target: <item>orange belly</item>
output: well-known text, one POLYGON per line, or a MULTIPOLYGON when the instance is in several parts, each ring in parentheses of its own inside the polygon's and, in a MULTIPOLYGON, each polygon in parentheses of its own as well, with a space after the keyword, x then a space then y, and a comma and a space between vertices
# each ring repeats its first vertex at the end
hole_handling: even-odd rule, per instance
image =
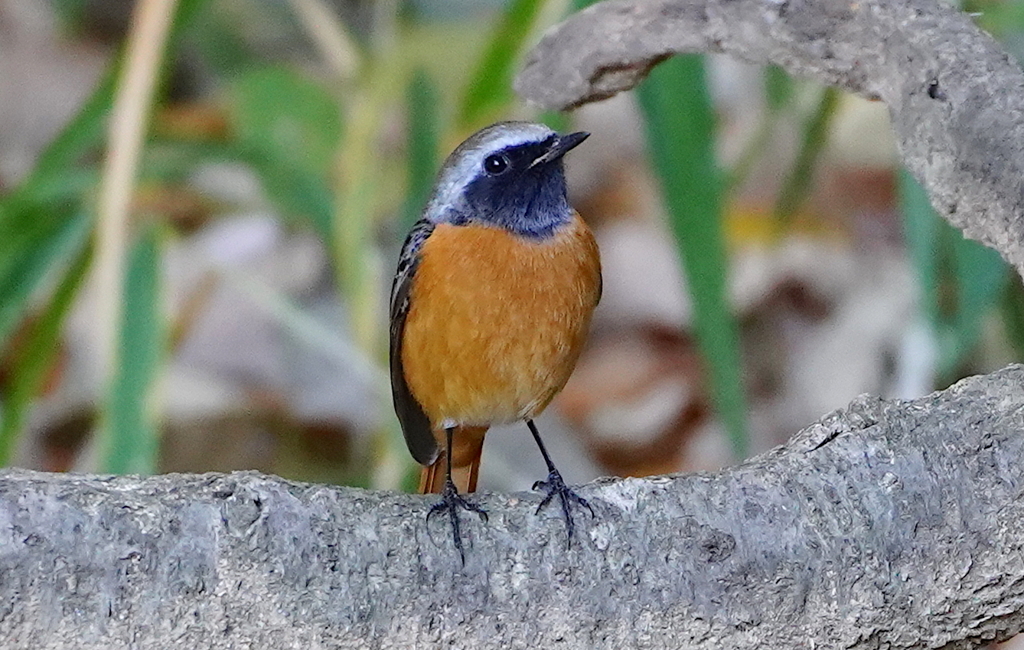
POLYGON ((404 329, 402 358, 404 373, 412 393, 437 431, 449 426, 502 424, 534 417, 542 411, 567 382, 581 350, 600 291, 600 264, 596 242, 579 216, 546 241, 529 241, 494 227, 438 225, 423 246, 410 295, 410 306, 404 329))

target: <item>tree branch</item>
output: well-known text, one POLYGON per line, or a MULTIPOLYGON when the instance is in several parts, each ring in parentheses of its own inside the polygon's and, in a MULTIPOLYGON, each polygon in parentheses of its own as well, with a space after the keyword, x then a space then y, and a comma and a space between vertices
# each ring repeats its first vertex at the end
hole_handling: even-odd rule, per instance
POLYGON ((0 633, 6 647, 41 648, 439 647, 566 648, 960 647, 1016 633, 1024 623, 1024 366, 1015 366, 913 402, 889 402, 865 397, 804 430, 784 446, 731 470, 711 474, 603 481, 581 489, 598 514, 579 521, 580 538, 566 551, 564 522, 552 511, 536 516, 537 495, 480 495, 491 522, 466 517, 467 565, 461 567, 444 521, 425 524, 429 497, 300 484, 254 473, 141 478, 56 475, 14 470, 0 473, 0 633))
POLYGON ((958 10, 931 0, 608 0, 580 12, 552 30, 533 51, 515 85, 520 94, 549 108, 565 108, 604 98, 636 85, 657 62, 677 52, 724 52, 750 62, 777 64, 793 75, 805 76, 887 103, 904 164, 924 184, 937 211, 969 236, 997 249, 1024 275, 1024 242, 1021 216, 1024 205, 1024 74, 1008 54, 958 10))

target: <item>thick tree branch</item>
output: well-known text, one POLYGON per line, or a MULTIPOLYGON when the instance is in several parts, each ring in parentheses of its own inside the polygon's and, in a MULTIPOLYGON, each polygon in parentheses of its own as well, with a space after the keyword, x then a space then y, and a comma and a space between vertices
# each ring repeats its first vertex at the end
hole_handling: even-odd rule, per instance
POLYGON ((467 565, 461 567, 443 522, 425 525, 429 498, 296 483, 258 474, 105 478, 15 471, 0 472, 0 636, 7 648, 306 648, 445 647, 476 648, 858 648, 961 647, 1020 631, 1024 615, 1024 366, 1013 367, 913 402, 889 402, 864 397, 806 429, 784 446, 731 470, 701 475, 604 481, 581 489, 598 511, 595 520, 579 520, 580 540, 566 551, 564 523, 552 512, 536 516, 537 495, 480 495, 491 516, 487 526, 469 516, 467 565))
POLYGON ((1010 56, 960 12, 935 0, 608 0, 575 15, 551 31, 533 52, 515 84, 520 94, 550 108, 565 108, 600 99, 635 86, 651 67, 670 54, 685 52, 724 52, 751 62, 778 64, 792 74, 813 78, 887 103, 905 166, 924 184, 937 211, 969 236, 995 248, 1024 275, 1024 75, 1010 56))

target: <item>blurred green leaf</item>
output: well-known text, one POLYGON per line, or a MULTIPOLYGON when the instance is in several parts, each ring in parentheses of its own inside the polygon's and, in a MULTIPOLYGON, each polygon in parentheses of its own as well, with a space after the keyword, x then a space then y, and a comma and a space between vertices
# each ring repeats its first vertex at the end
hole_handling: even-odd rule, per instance
MULTIPOLYGON (((5 345, 12 329, 22 316, 33 294, 58 265, 66 262, 82 243, 91 223, 87 210, 82 207, 98 177, 94 163, 83 164, 84 159, 102 146, 121 59, 117 57, 75 116, 41 152, 31 172, 12 193, 0 200, 0 230, 4 235, 0 240, 0 350, 5 345)), ((171 42, 176 41, 208 0, 182 0, 177 7, 171 42)))
POLYGON ((247 33, 245 26, 239 24, 238 15, 239 8, 233 2, 204 2, 200 19, 191 21, 187 34, 187 44, 191 51, 197 54, 206 71, 221 78, 231 78, 261 59, 261 53, 256 51, 243 35, 247 33))
POLYGON ((101 146, 105 134, 106 120, 111 108, 114 84, 118 66, 114 65, 109 68, 92 94, 75 116, 47 146, 39 156, 31 173, 19 186, 14 195, 20 197, 31 197, 40 187, 51 186, 66 172, 78 165, 85 154, 95 151, 101 146))
POLYGON ((159 439, 158 419, 153 411, 151 402, 163 355, 166 334, 161 309, 161 283, 160 278, 162 251, 161 231, 158 225, 154 224, 144 230, 130 252, 125 273, 124 300, 115 375, 102 411, 100 439, 102 471, 117 474, 136 473, 147 474, 155 472, 159 439))
MULTIPOLYGON (((5 201, 20 202, 37 199, 41 192, 57 198, 55 190, 62 187, 67 174, 75 172, 85 155, 96 151, 102 146, 106 133, 106 122, 111 109, 115 84, 119 74, 122 56, 118 55, 108 67, 94 90, 73 118, 61 130, 57 137, 48 144, 40 154, 30 174, 5 201)), ((209 0, 180 0, 176 12, 170 40, 171 44, 177 43, 181 36, 191 25, 193 20, 207 4, 209 0)), ((81 199, 80 186, 65 187, 64 200, 81 199)), ((80 8, 82 0, 63 0, 72 14, 80 8)), ((174 57, 167 56, 169 62, 174 57)))
POLYGON ((982 320, 999 305, 1008 279, 1008 268, 998 252, 978 242, 966 238, 949 226, 954 233, 953 251, 956 286, 956 312, 950 323, 953 334, 951 338, 952 346, 943 356, 940 369, 943 374, 951 373, 976 346, 980 337, 982 320))
POLYGON ((726 180, 723 194, 728 194, 745 182, 756 162, 763 157, 774 133, 781 114, 790 104, 794 93, 792 80, 780 67, 769 65, 762 68, 762 78, 766 110, 761 113, 759 125, 753 135, 744 146, 726 180))
MULTIPOLYGON (((66 27, 73 31, 80 30, 87 17, 92 13, 94 22, 97 14, 104 20, 103 31, 109 33, 117 25, 110 23, 116 16, 131 9, 133 3, 123 2, 109 2, 107 8, 100 9, 105 3, 94 0, 49 0, 49 4, 66 27)), ((178 23, 182 25, 189 23, 198 8, 205 4, 208 0, 180 0, 177 15, 178 23)))
POLYGON ((917 280, 920 307, 926 318, 937 332, 939 325, 939 287, 940 229, 944 224, 934 211, 924 188, 905 170, 900 170, 898 178, 899 197, 902 209, 905 238, 910 258, 917 280))
POLYGON ((255 169, 271 199, 286 212, 307 217, 325 242, 331 242, 334 199, 327 180, 332 171, 342 128, 338 105, 327 90, 288 68, 264 67, 246 73, 234 84, 232 108, 233 141, 227 148, 220 150, 207 144, 207 152, 243 161, 255 169))
POLYGON ((745 399, 741 379, 738 327, 729 305, 726 283, 728 260, 723 231, 722 179, 715 160, 715 118, 708 90, 703 58, 695 55, 673 57, 655 67, 637 90, 646 128, 649 149, 661 187, 686 274, 694 309, 697 340, 708 372, 714 401, 729 433, 735 455, 742 458, 748 453, 745 399))
MULTIPOLYGON (((91 224, 88 214, 81 211, 72 214, 54 213, 42 207, 35 210, 24 208, 18 214, 34 222, 30 224, 22 223, 10 231, 11 235, 0 248, 0 328, 0 350, 5 349, 13 332, 29 310, 36 292, 54 276, 56 268, 77 254, 86 242, 91 224)), ((6 214, 0 212, 0 223, 9 228, 13 219, 6 218, 6 214)))
POLYGON ((84 17, 87 6, 87 0, 51 0, 50 3, 57 17, 63 24, 66 29, 73 30, 77 30, 84 17))
POLYGON ((840 94, 836 88, 829 87, 823 89, 816 109, 804 125, 802 135, 801 146, 796 159, 780 190, 774 210, 774 215, 778 221, 778 230, 784 230, 788 223, 806 200, 811 188, 817 163, 828 141, 829 130, 839 104, 840 94))
POLYGON ((1013 350, 1015 359, 1019 362, 1024 360, 1024 285, 1019 277, 1011 276, 1007 282, 1002 302, 1002 315, 1006 333, 1013 350))
POLYGON ((781 67, 774 65, 766 65, 763 69, 763 84, 767 111, 772 112, 778 112, 790 104, 794 95, 794 84, 792 78, 781 67))
POLYGON ((287 214, 306 218, 323 241, 331 242, 334 204, 334 197, 326 180, 318 176, 306 173, 279 160, 274 160, 262 155, 257 151, 239 149, 235 152, 238 159, 249 164, 258 174, 271 201, 275 203, 287 214))
POLYGON ((567 132, 571 127, 572 121, 567 113, 548 110, 541 113, 537 121, 543 123, 556 132, 563 133, 567 132))
POLYGON ((977 24, 996 38, 1005 41, 1009 40, 1015 45, 1019 46, 1021 32, 1024 32, 1024 4, 1017 2, 1009 2, 1005 0, 968 0, 961 3, 961 10, 972 17, 977 24))
POLYGON ((965 237, 955 228, 939 217, 932 208, 925 191, 909 173, 902 169, 899 176, 900 198, 904 221, 904 229, 911 261, 918 281, 920 308, 938 338, 940 353, 938 373, 943 382, 955 380, 958 367, 977 345, 981 330, 981 321, 1004 300, 1008 277, 1007 266, 997 252, 965 237))
POLYGON ((959 291, 957 324, 965 330, 976 328, 978 319, 997 301, 997 297, 1002 293, 1007 276, 1008 267, 997 251, 978 242, 960 235, 956 240, 954 251, 959 291))
POLYGON ((506 6, 492 33, 491 39, 467 88, 459 112, 458 125, 465 130, 474 130, 493 120, 512 99, 512 82, 515 70, 514 66, 526 42, 544 5, 544 0, 511 0, 506 6))
POLYGON ((29 406, 41 390, 53 362, 65 318, 86 274, 91 257, 91 247, 85 246, 77 253, 77 257, 68 269, 49 302, 33 326, 27 340, 22 348, 17 351, 16 361, 11 376, 13 382, 4 396, 0 417, 0 468, 10 464, 23 428, 29 406))
POLYGON ((330 242, 334 204, 334 198, 326 178, 297 168, 282 159, 270 159, 263 151, 247 148, 238 143, 162 138, 158 138, 149 146, 141 176, 177 182, 195 172, 196 167, 206 163, 240 162, 249 166, 259 178, 268 199, 278 207, 285 218, 290 218, 306 227, 311 227, 323 241, 330 242))
POLYGON ((407 157, 408 165, 408 188, 403 213, 403 231, 411 228, 413 223, 417 220, 428 199, 436 176, 438 164, 439 138, 438 92, 427 74, 420 68, 413 73, 407 91, 408 135, 407 157))
POLYGON ((258 68, 244 73, 234 84, 232 90, 231 114, 234 136, 242 148, 265 155, 271 163, 279 164, 298 171, 325 176, 331 168, 341 135, 341 123, 337 102, 326 89, 289 68, 273 66, 258 68))

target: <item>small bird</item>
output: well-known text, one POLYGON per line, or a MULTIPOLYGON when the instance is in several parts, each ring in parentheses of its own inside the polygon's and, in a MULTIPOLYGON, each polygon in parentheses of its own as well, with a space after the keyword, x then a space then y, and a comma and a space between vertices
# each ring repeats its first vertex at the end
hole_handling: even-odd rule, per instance
POLYGON ((562 157, 590 135, 584 132, 561 135, 541 124, 505 121, 487 127, 468 138, 444 161, 426 208, 404 243, 392 289, 390 307, 390 372, 395 409, 412 456, 424 467, 420 491, 442 494, 427 516, 446 513, 451 523, 455 545, 464 562, 458 509, 474 512, 486 521, 486 511, 459 493, 475 490, 484 436, 490 426, 525 421, 549 469, 548 478, 533 485, 546 493, 537 512, 558 496, 566 520, 569 541, 573 536, 572 503, 593 511, 588 502, 566 486, 543 444, 534 421, 567 382, 583 346, 602 285, 598 247, 587 225, 568 203, 562 157))

